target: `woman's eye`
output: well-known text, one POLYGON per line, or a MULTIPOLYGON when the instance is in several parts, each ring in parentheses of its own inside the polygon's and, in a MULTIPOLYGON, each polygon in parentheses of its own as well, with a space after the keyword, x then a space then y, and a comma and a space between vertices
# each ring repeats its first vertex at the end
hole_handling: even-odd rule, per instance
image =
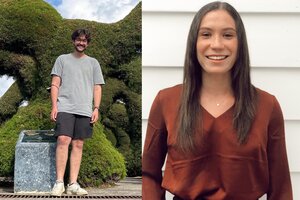
POLYGON ((207 32, 202 32, 204 33, 200 33, 200 36, 205 38, 209 38, 211 35, 211 34, 207 32))
POLYGON ((234 37, 234 35, 230 33, 226 33, 222 36, 225 38, 230 39, 234 37))

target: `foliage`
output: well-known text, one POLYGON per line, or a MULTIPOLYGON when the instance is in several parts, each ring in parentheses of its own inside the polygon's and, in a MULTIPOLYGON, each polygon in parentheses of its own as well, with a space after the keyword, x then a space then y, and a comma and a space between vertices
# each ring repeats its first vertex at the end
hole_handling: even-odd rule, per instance
POLYGON ((130 150, 131 148, 131 150, 127 156, 126 157, 126 164, 128 171, 127 169, 127 173, 131 175, 132 176, 138 176, 142 173, 141 170, 142 169, 141 158, 142 153, 141 150, 141 140, 137 141, 134 141, 136 142, 132 143, 130 150))
POLYGON ((122 103, 113 103, 108 113, 108 117, 112 119, 115 119, 114 122, 117 127, 127 127, 129 125, 128 122, 128 118, 126 108, 122 103))
MULTIPOLYGON (((126 161, 127 175, 132 176, 141 175, 141 167, 141 146, 140 142, 141 138, 141 95, 131 91, 127 89, 125 83, 117 79, 113 78, 114 79, 107 79, 106 82, 109 87, 103 86, 103 96, 108 97, 102 100, 102 122, 105 127, 111 129, 114 135, 117 140, 115 147, 116 146, 124 156, 126 161)), ((111 136, 106 136, 109 138, 111 136)))
POLYGON ((17 110, 17 106, 18 106, 22 99, 22 97, 20 93, 20 88, 19 88, 17 83, 16 82, 11 85, 9 90, 1 97, 0 106, 0 123, 4 122, 6 118, 7 119, 10 118, 17 110), (9 102, 11 103, 6 103, 9 102))
MULTIPOLYGON (((84 146, 84 155, 82 160, 81 169, 79 176, 79 182, 85 186, 98 186, 104 182, 124 178, 126 171, 123 157, 112 145, 106 138, 101 125, 97 123, 94 128, 93 137, 92 139, 87 140, 84 146)), ((10 120, 5 123, 0 129, 0 134, 2 138, 0 142, 0 176, 13 176, 14 162, 14 150, 18 138, 18 134, 24 129, 33 130, 46 130, 52 129, 54 125, 46 115, 50 112, 51 107, 49 102, 42 102, 34 102, 25 108, 20 108, 17 114, 10 120)))
MULTIPOLYGON (((82 20, 73 20, 63 19, 55 9, 42 0, 0 0, 0 76, 6 74, 14 77, 16 81, 0 100, 0 137, 1 147, 5 147, 8 151, 0 152, 0 175, 11 175, 12 169, 13 151, 11 147, 16 141, 6 139, 7 135, 11 138, 11 134, 16 134, 23 129, 40 129, 49 127, 50 102, 48 92, 44 89, 50 85, 50 73, 56 58, 62 54, 72 52, 73 48, 70 37, 73 30, 79 28, 88 28, 92 34, 92 40, 86 53, 100 62, 106 83, 103 87, 103 96, 100 110, 105 134, 112 144, 125 155, 128 175, 136 173, 130 173, 140 165, 140 155, 127 156, 136 152, 137 146, 141 136, 141 36, 141 2, 135 7, 127 17, 116 23, 108 24, 82 20), (22 108, 17 108, 22 100, 29 100, 29 106, 22 108), (26 115, 30 121, 21 118, 26 115), (34 113, 30 111, 36 109, 34 113), (36 113, 40 113, 38 118, 36 113), (124 103, 119 105, 120 101, 124 103)), ((123 177, 124 172, 120 173, 121 167, 114 164, 113 160, 106 160, 108 166, 112 167, 101 173, 107 174, 110 178, 101 178, 101 182, 112 179, 113 170, 120 170, 118 177, 123 177)), ((86 177, 91 175, 80 174, 85 180, 81 183, 86 185, 99 184, 86 177)), ((117 152, 112 149, 111 153, 115 158, 119 156, 117 152)), ((98 155, 97 149, 93 149, 93 156, 98 155)), ((125 162, 120 158, 120 165, 125 162)), ((102 136, 95 136, 101 140, 102 136)), ((85 159, 90 159, 91 154, 85 159)))
POLYGON ((120 80, 124 80, 125 84, 130 88, 130 90, 136 93, 141 94, 141 77, 140 79, 141 73, 141 59, 142 58, 138 57, 129 63, 121 66, 114 70, 110 70, 109 75, 112 77, 114 77, 120 80))
POLYGON ((81 168, 79 176, 80 183, 85 187, 92 186, 98 186, 105 182, 114 182, 119 180, 125 177, 126 173, 124 172, 126 171, 123 157, 118 151, 114 149, 112 145, 105 137, 102 126, 98 122, 94 128, 93 138, 87 141, 85 145, 83 155, 81 168))
POLYGON ((24 129, 31 130, 35 130, 52 129, 53 125, 50 120, 48 114, 50 110, 50 104, 43 102, 34 102, 26 107, 20 107, 18 113, 14 115, 11 119, 6 122, 1 126, 0 131, 1 140, 0 141, 0 176, 13 176, 14 162, 14 151, 16 143, 18 138, 18 134, 24 129))

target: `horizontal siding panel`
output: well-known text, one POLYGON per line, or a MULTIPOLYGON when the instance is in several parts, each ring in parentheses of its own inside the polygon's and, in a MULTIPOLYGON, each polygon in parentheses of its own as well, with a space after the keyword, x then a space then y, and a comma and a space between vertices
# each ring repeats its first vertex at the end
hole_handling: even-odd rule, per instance
MULTIPOLYGON (((241 1, 233 0, 227 0, 227 2, 234 6, 238 11, 243 12, 296 12, 300 12, 300 8, 299 4, 300 4, 298 0, 272 0, 272 2, 268 1, 254 0, 245 0, 241 1), (272 4, 270 7, 270 3, 272 4)), ((195 0, 191 0, 187 3, 186 1, 182 0, 163 0, 165 1, 157 0, 143 0, 143 12, 175 12, 173 11, 180 12, 195 12, 199 9, 204 5, 213 1, 209 0, 201 0, 203 1, 195 0)))
POLYGON ((300 68, 254 68, 252 71, 252 81, 255 86, 262 89, 267 91, 272 94, 276 96, 276 97, 280 103, 282 110, 283 110, 284 118, 288 120, 300 120, 300 108, 299 104, 300 100, 299 90, 300 80, 300 68))
POLYGON ((143 66, 182 66, 186 47, 186 41, 188 33, 188 30, 192 20, 192 15, 180 14, 167 14, 163 13, 159 14, 144 14, 143 12, 142 16, 143 20, 142 33, 143 37, 142 38, 143 49, 142 56, 142 62, 143 66))
MULTIPOLYGON (((285 119, 290 120, 300 120, 300 108, 299 104, 300 100, 299 90, 300 80, 300 68, 260 68, 252 68, 252 81, 255 86, 260 88, 276 96, 280 104, 284 114, 285 119)), ((153 67, 144 67, 142 71, 142 85, 143 91, 142 100, 143 104, 142 111, 142 118, 145 119, 148 117, 149 111, 154 98, 159 90, 168 87, 175 85, 182 82, 182 73, 183 67, 163 67, 159 68, 153 67)))
POLYGON ((280 67, 284 66, 289 67, 300 67, 300 60, 299 51, 296 47, 300 45, 300 38, 298 37, 300 33, 299 22, 300 24, 300 13, 296 14, 284 15, 286 14, 278 15, 273 14, 267 15, 258 14, 254 15, 242 15, 246 30, 251 61, 252 66, 275 67, 280 67))
POLYGON ((291 174, 292 185, 293 189, 293 199, 296 200, 300 200, 300 172, 295 172, 291 174))
MULTIPOLYGON (((284 66, 289 67, 300 67, 300 59, 298 47, 300 43, 300 30, 299 26, 300 18, 300 13, 288 14, 242 14, 243 19, 247 33, 249 47, 252 66, 263 67, 280 67, 284 66)), ((142 39, 143 45, 143 50, 142 59, 143 66, 181 66, 183 65, 186 46, 186 42, 189 29, 194 13, 143 13, 142 39)))
POLYGON ((151 106, 154 99, 159 90, 163 89, 164 88, 170 87, 179 83, 182 83, 183 77, 182 72, 182 68, 143 68, 142 73, 142 89, 143 93, 142 94, 142 118, 144 119, 148 117, 151 106))
POLYGON ((144 143, 146 132, 148 120, 146 119, 142 119, 142 149, 144 147, 144 143))
MULTIPOLYGON (((299 172, 300 174, 300 158, 299 154, 300 152, 299 148, 300 134, 299 135, 300 129, 300 120, 296 121, 292 120, 286 120, 285 123, 286 137, 286 141, 288 157, 290 170, 292 172, 299 172)), ((144 145, 145 134, 146 136, 147 123, 147 119, 143 119, 142 122, 142 142, 144 145)))
POLYGON ((299 172, 300 174, 300 155, 299 157, 300 150, 299 146, 300 136, 300 120, 287 120, 289 121, 285 121, 286 141, 288 157, 289 163, 290 171, 295 172, 299 172))

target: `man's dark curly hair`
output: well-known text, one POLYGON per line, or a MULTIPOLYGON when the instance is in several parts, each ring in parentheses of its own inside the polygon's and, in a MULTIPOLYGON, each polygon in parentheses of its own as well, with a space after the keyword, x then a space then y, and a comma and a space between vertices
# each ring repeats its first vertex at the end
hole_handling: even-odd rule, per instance
POLYGON ((76 38, 82 35, 84 35, 87 40, 88 44, 91 40, 91 36, 90 32, 86 29, 78 29, 73 32, 71 37, 74 42, 76 38))

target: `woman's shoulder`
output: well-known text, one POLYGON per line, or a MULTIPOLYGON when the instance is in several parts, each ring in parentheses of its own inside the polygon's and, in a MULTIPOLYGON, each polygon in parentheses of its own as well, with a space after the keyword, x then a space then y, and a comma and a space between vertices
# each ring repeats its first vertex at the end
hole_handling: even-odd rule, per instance
POLYGON ((266 91, 259 88, 255 88, 257 93, 258 97, 261 98, 265 100, 271 100, 275 98, 276 97, 272 94, 266 91))
POLYGON ((175 85, 171 87, 165 88, 160 90, 158 94, 162 99, 167 99, 176 97, 180 97, 182 89, 182 84, 177 84, 179 85, 175 85))
POLYGON ((255 88, 257 93, 258 101, 258 102, 261 106, 265 108, 269 107, 273 108, 275 106, 279 106, 279 104, 275 96, 272 94, 268 92, 258 88, 255 88))
POLYGON ((159 91, 154 101, 156 103, 160 103, 158 104, 164 107, 168 107, 171 106, 171 107, 176 105, 179 103, 182 89, 182 84, 181 84, 162 89, 159 91))

